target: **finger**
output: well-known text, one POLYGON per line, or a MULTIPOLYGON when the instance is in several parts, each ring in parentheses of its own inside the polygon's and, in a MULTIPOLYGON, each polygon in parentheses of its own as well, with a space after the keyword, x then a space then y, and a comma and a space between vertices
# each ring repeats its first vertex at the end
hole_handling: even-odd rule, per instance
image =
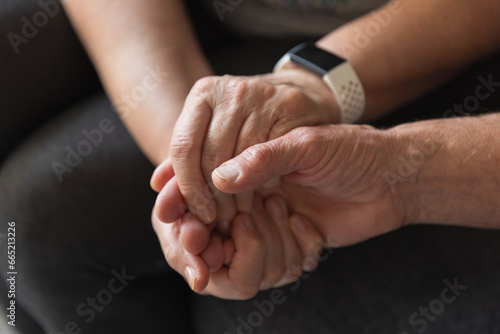
POLYGON ((252 205, 254 196, 254 192, 252 191, 248 191, 250 192, 246 192, 239 194, 234 195, 236 206, 237 211, 240 212, 247 213, 251 213, 252 209, 252 205))
POLYGON ((287 175, 291 173, 300 171, 319 162, 322 157, 322 152, 318 150, 317 136, 314 132, 313 128, 298 128, 274 140, 260 144, 252 146, 236 157, 224 163, 212 172, 212 179, 216 187, 222 191, 228 193, 241 193, 259 188, 274 177, 278 176, 287 175))
MULTIPOLYGON (((273 110, 275 110, 278 102, 271 96, 263 96, 257 99, 262 104, 261 108, 262 112, 258 115, 254 114, 249 115, 240 129, 233 156, 236 156, 240 154, 246 149, 257 144, 268 141, 271 136, 272 128, 268 125, 274 124, 275 120, 273 117, 273 110)), ((235 194, 235 201, 238 212, 250 213, 251 211, 254 200, 253 190, 248 192, 235 194)), ((266 85, 259 87, 259 93, 263 93, 267 90, 274 92, 274 87, 266 85)))
MULTIPOLYGON (((303 260, 301 250, 291 229, 287 207, 283 199, 278 196, 272 196, 266 199, 265 205, 278 229, 278 232, 281 237, 283 248, 285 271, 289 271, 295 268, 301 268, 303 260)), ((282 276, 280 284, 276 284, 277 287, 292 282, 298 277, 282 276)))
POLYGON ((224 265, 226 266, 230 266, 232 262, 235 250, 235 248, 234 243, 232 239, 228 238, 223 241, 224 261, 224 265))
POLYGON ((205 224, 196 217, 189 213, 188 213, 180 219, 180 241, 184 249, 189 253, 196 255, 200 254, 208 245, 210 240, 210 236, 213 229, 214 229, 215 223, 205 224))
POLYGON ((171 143, 171 158, 174 170, 177 177, 180 191, 186 202, 188 210, 207 224, 213 222, 216 216, 216 212, 215 201, 211 192, 207 185, 202 169, 201 155, 204 141, 212 116, 212 105, 210 93, 214 87, 210 87, 210 82, 207 78, 202 84, 197 83, 188 96, 182 112, 175 126, 171 143))
POLYGON ((321 254, 322 249, 325 244, 321 234, 305 216, 297 214, 293 214, 290 219, 292 230, 302 253, 303 262, 302 263, 302 268, 306 271, 312 271, 317 267, 321 254))
POLYGON ((255 194, 254 199, 254 209, 252 215, 256 226, 266 245, 266 253, 264 275, 260 285, 261 290, 269 289, 282 279, 282 277, 286 265, 285 260, 284 247, 280 231, 265 208, 261 198, 255 194))
POLYGON ((186 213, 187 209, 183 196, 181 195, 176 176, 173 176, 161 190, 157 197, 155 205, 155 213, 159 220, 165 223, 170 223, 175 221, 181 218, 186 213))
POLYGON ((229 267, 223 267, 218 271, 210 274, 210 280, 205 292, 220 298, 229 299, 236 299, 240 300, 252 298, 257 294, 264 270, 264 263, 266 250, 264 243, 250 216, 246 214, 239 214, 234 220, 232 226, 232 238, 235 249, 233 259, 229 267))
POLYGON ((209 280, 209 271, 207 266, 201 257, 197 255, 193 255, 186 252, 180 243, 179 236, 180 231, 178 221, 172 224, 163 224, 153 213, 152 218, 153 227, 157 235, 164 254, 167 261, 171 267, 185 278, 192 290, 196 292, 200 292, 204 290, 208 284, 209 280))
MULTIPOLYGON (((255 101, 245 103, 252 90, 248 80, 227 76, 220 80, 218 89, 220 92, 217 100, 214 104, 212 119, 205 137, 203 145, 202 160, 202 165, 206 180, 213 186, 211 176, 213 170, 221 164, 234 156, 239 134, 244 123, 249 113, 249 106, 255 105, 255 101)), ((214 192, 217 211, 217 221, 231 221, 236 214, 236 206, 233 196, 220 192, 216 187, 212 187, 214 192)))
POLYGON ((161 163, 154 171, 150 181, 150 185, 153 190, 157 192, 161 192, 160 191, 170 179, 174 176, 174 172, 172 164, 170 159, 168 158, 161 163))
POLYGON ((210 272, 215 272, 221 268, 225 260, 222 239, 219 233, 215 229, 210 236, 210 240, 207 246, 200 255, 205 262, 210 272))

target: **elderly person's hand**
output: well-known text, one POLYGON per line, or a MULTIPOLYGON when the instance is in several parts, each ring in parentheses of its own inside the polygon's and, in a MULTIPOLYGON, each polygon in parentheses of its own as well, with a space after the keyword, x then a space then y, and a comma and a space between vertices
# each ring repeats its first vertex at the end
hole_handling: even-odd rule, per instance
POLYGON ((276 177, 281 178, 281 185, 269 191, 283 196, 292 212, 308 217, 322 233, 330 246, 352 244, 396 229, 404 225, 421 222, 491 228, 500 228, 500 211, 498 191, 500 187, 500 149, 498 133, 499 113, 478 117, 432 120, 405 124, 386 130, 379 130, 369 126, 353 125, 322 126, 296 129, 275 140, 253 146, 216 169, 212 175, 215 184, 220 190, 230 193, 245 192, 258 187, 276 177))
MULTIPOLYGON (((408 140, 399 140, 396 131, 380 130, 361 125, 329 125, 297 128, 274 140, 252 146, 234 158, 224 163, 213 172, 212 177, 216 187, 224 192, 231 193, 247 192, 256 189, 263 196, 275 194, 283 197, 287 203, 271 203, 268 207, 270 212, 289 210, 296 215, 289 219, 296 237, 301 238, 300 227, 309 225, 300 217, 307 217, 320 232, 327 246, 334 247, 349 245, 399 228, 410 219, 406 197, 401 192, 404 187, 391 183, 390 176, 397 175, 400 162, 399 158, 413 153, 407 151, 408 140), (274 187, 261 187, 266 184, 274 183, 274 187)), ((171 181, 162 189, 155 205, 171 210, 157 210, 163 220, 169 220, 183 211, 174 208, 184 204, 175 182, 171 181)), ((187 249, 194 248, 200 252, 208 245, 209 230, 203 222, 195 221, 178 236, 183 240, 182 246, 187 249)), ((432 153, 434 143, 418 146, 432 153)), ((411 182, 416 174, 410 174, 401 185, 411 182)), ((423 162, 428 155, 421 152, 423 162)), ((304 269, 309 269, 304 262, 304 269)))
MULTIPOLYGON (((329 246, 349 245, 398 228, 408 221, 409 215, 400 187, 393 187, 386 177, 388 172, 397 173, 399 163, 398 155, 413 154, 393 145, 394 134, 367 126, 355 125, 331 125, 327 126, 298 128, 272 141, 253 146, 216 169, 212 175, 215 185, 221 190, 228 193, 245 192, 259 187, 274 178, 281 177, 281 184, 275 188, 266 190, 267 193, 277 193, 284 197, 291 210, 309 218, 326 238, 329 246)), ((410 180, 415 175, 409 175, 410 180)), ((424 152, 421 159, 425 159, 424 152)))
MULTIPOLYGON (((258 291, 287 284, 297 279, 301 275, 305 262, 309 270, 316 266, 320 252, 324 244, 320 233, 306 218, 295 215, 289 216, 284 201, 278 196, 272 196, 263 201, 256 194, 253 199, 253 209, 251 214, 239 214, 232 220, 230 238, 224 238, 216 228, 214 223, 206 225, 189 213, 173 223, 162 223, 153 210, 152 221, 167 261, 172 268, 184 276, 193 290, 199 293, 208 294, 227 299, 247 299, 253 297, 258 291), (299 232, 295 231, 289 221, 299 219, 304 222, 299 232)), ((171 164, 164 163, 157 168, 151 182, 153 189, 160 192, 157 205, 163 204, 166 199, 174 212, 176 206, 184 204, 184 200, 180 194, 171 164)))
MULTIPOLYGON (((339 122, 338 108, 333 94, 326 84, 317 76, 292 65, 278 73, 249 77, 207 77, 198 81, 188 96, 181 115, 176 124, 171 142, 171 158, 181 193, 185 199, 188 211, 207 224, 216 221, 227 232, 230 222, 237 212, 250 212, 252 193, 240 194, 234 198, 230 195, 221 193, 213 186, 210 176, 213 170, 223 162, 237 155, 250 146, 276 138, 297 127, 333 123, 339 122)), ((157 206, 157 210, 170 209, 157 206)))

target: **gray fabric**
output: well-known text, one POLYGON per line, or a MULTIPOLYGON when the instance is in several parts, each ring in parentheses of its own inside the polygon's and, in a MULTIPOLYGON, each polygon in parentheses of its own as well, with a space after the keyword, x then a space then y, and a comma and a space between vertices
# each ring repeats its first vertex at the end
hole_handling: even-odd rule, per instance
MULTIPOLYGON (((188 291, 183 280, 172 272, 164 260, 149 219, 155 196, 148 183, 153 168, 140 152, 117 117, 104 96, 99 96, 78 105, 49 123, 34 134, 9 158, 0 172, 0 215, 2 231, 6 231, 6 221, 16 221, 18 288, 17 299, 47 331, 55 333, 64 332, 66 324, 74 320, 85 333, 109 333, 110 328, 122 333, 136 333, 151 327, 152 332, 164 326, 164 314, 169 314, 169 327, 179 332, 189 326, 187 307, 188 291), (100 144, 92 147, 92 152, 72 168, 72 172, 63 174, 61 183, 52 166, 55 161, 65 164, 69 147, 76 151, 81 143, 87 139, 81 131, 96 129, 103 120, 109 120, 115 128, 110 134, 104 134, 100 144), (121 273, 123 267, 128 275, 137 276, 122 292, 113 296, 113 301, 91 321, 86 306, 77 314, 78 304, 86 302, 86 297, 95 297, 102 289, 106 289, 113 276, 112 269, 121 273), (153 313, 156 320, 148 318, 153 313)), ((6 257, 1 257, 2 268, 7 268, 6 257)), ((2 243, 2 252, 6 255, 6 243, 2 243)))
MULTIPOLYGON (((352 20, 373 10, 387 2, 386 0, 307 0, 303 1, 287 0, 242 0, 232 1, 210 0, 198 0, 213 17, 221 21, 228 29, 237 33, 242 36, 266 38, 272 37, 281 38, 294 38, 317 39, 338 27, 352 20)), ((380 30, 380 23, 385 25, 389 22, 382 22, 391 17, 391 13, 386 19, 377 18, 373 20, 380 30)))
MULTIPOLYGON (((8 221, 16 221, 18 288, 17 300, 44 332, 59 333, 73 320, 84 333, 400 333, 484 333, 500 333, 500 242, 500 232, 449 227, 422 226, 406 228, 358 245, 333 251, 308 278, 274 292, 274 303, 269 290, 249 301, 227 301, 192 294, 184 281, 167 266, 150 225, 150 214, 155 196, 147 184, 153 168, 135 145, 102 93, 81 101, 68 110, 57 109, 40 113, 37 128, 0 166, 0 233, 6 233, 8 221), (106 296, 111 280, 124 269, 126 274, 135 276, 120 293, 112 294, 112 301, 87 324, 88 314, 80 316, 75 309, 89 297, 106 296), (59 181, 53 167, 53 162, 66 163, 67 147, 77 150, 84 140, 90 141, 83 132, 98 129, 103 121, 114 129, 93 138, 98 144, 59 181), (467 286, 438 316, 425 321, 427 328, 423 329, 423 317, 417 314, 415 327, 408 318, 421 307, 439 306, 442 290, 456 279, 459 285, 467 286)), ((380 122, 380 126, 426 117, 442 117, 446 110, 474 92, 478 75, 500 77, 498 57, 480 64, 447 86, 380 122)), ((297 42, 256 41, 242 42, 227 39, 209 55, 219 73, 249 74, 268 71, 279 56, 297 42)), ((18 119, 21 128, 25 113, 34 112, 29 107, 0 110, 5 119, 18 119)), ((38 104, 56 105, 61 95, 49 92, 38 96, 38 104)), ((21 315, 18 321, 22 333, 42 333, 41 329, 23 327, 29 320, 21 315)), ((6 274, 6 243, 1 240, 0 273, 6 274)), ((491 109, 500 107, 499 94, 480 104, 491 109)), ((49 62, 46 72, 58 71, 60 63, 49 62)), ((35 71, 19 73, 27 82, 35 71)), ((59 86, 72 85, 71 80, 66 81, 55 80, 59 86)), ((68 67, 82 65, 68 60, 68 67)), ((448 290, 444 297, 453 297, 448 290)), ((7 291, 0 291, 2 299, 7 291)), ((7 84, 2 76, 0 83, 7 84)))
POLYGON ((0 160, 41 123, 98 88, 97 77, 73 30, 72 30, 60 4, 54 0, 0 0, 0 66, 0 160), (40 3, 56 5, 51 12, 53 17, 46 13, 40 3), (45 24, 35 25, 34 17, 38 20, 44 16, 48 18, 45 24))

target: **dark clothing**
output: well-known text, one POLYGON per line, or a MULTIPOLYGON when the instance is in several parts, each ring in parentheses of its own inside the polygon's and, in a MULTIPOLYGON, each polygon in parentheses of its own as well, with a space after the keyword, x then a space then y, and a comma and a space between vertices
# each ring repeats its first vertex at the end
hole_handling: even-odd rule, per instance
MULTIPOLYGON (((405 228, 354 246, 325 253, 319 268, 295 283, 276 290, 265 291, 248 301, 228 301, 192 294, 184 280, 167 265, 149 220, 156 194, 148 186, 153 167, 141 153, 102 92, 90 64, 63 14, 59 13, 26 44, 21 44, 16 55, 8 38, 0 39, 0 141, 2 149, 0 172, 0 271, 5 285, 8 277, 7 234, 8 222, 16 223, 16 328, 22 333, 147 333, 289 333, 500 333, 500 231, 480 230, 453 227, 419 226, 405 228)), ((211 60, 219 73, 246 74, 268 72, 283 53, 300 41, 240 41, 218 32, 210 35, 210 29, 203 29, 202 37, 211 60)), ((429 117, 460 116, 452 108, 474 94, 478 76, 500 78, 500 66, 497 57, 479 64, 443 88, 377 123, 380 127, 429 117)), ((0 35, 21 31, 22 16, 31 17, 40 9, 36 1, 1 0, 0 35)), ((500 110, 500 94, 495 93, 480 104, 484 107, 500 110)), ((6 286, 0 292, 2 302, 8 302, 6 286)))

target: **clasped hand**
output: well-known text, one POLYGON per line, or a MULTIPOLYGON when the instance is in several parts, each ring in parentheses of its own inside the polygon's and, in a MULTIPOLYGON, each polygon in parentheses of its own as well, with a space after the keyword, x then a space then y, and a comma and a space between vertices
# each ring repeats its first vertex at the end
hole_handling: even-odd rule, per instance
POLYGON ((171 157, 156 169, 151 182, 153 189, 159 192, 152 219, 166 258, 171 267, 183 275, 194 291, 229 299, 249 299, 260 290, 283 285, 296 280, 303 270, 314 270, 322 247, 348 245, 399 227, 407 218, 393 190, 385 181, 381 173, 388 168, 387 159, 392 153, 387 143, 392 136, 367 126, 339 125, 323 125, 337 122, 339 118, 333 94, 320 78, 301 70, 286 70, 280 73, 247 78, 226 76, 204 78, 194 86, 187 99, 171 140, 171 157))

